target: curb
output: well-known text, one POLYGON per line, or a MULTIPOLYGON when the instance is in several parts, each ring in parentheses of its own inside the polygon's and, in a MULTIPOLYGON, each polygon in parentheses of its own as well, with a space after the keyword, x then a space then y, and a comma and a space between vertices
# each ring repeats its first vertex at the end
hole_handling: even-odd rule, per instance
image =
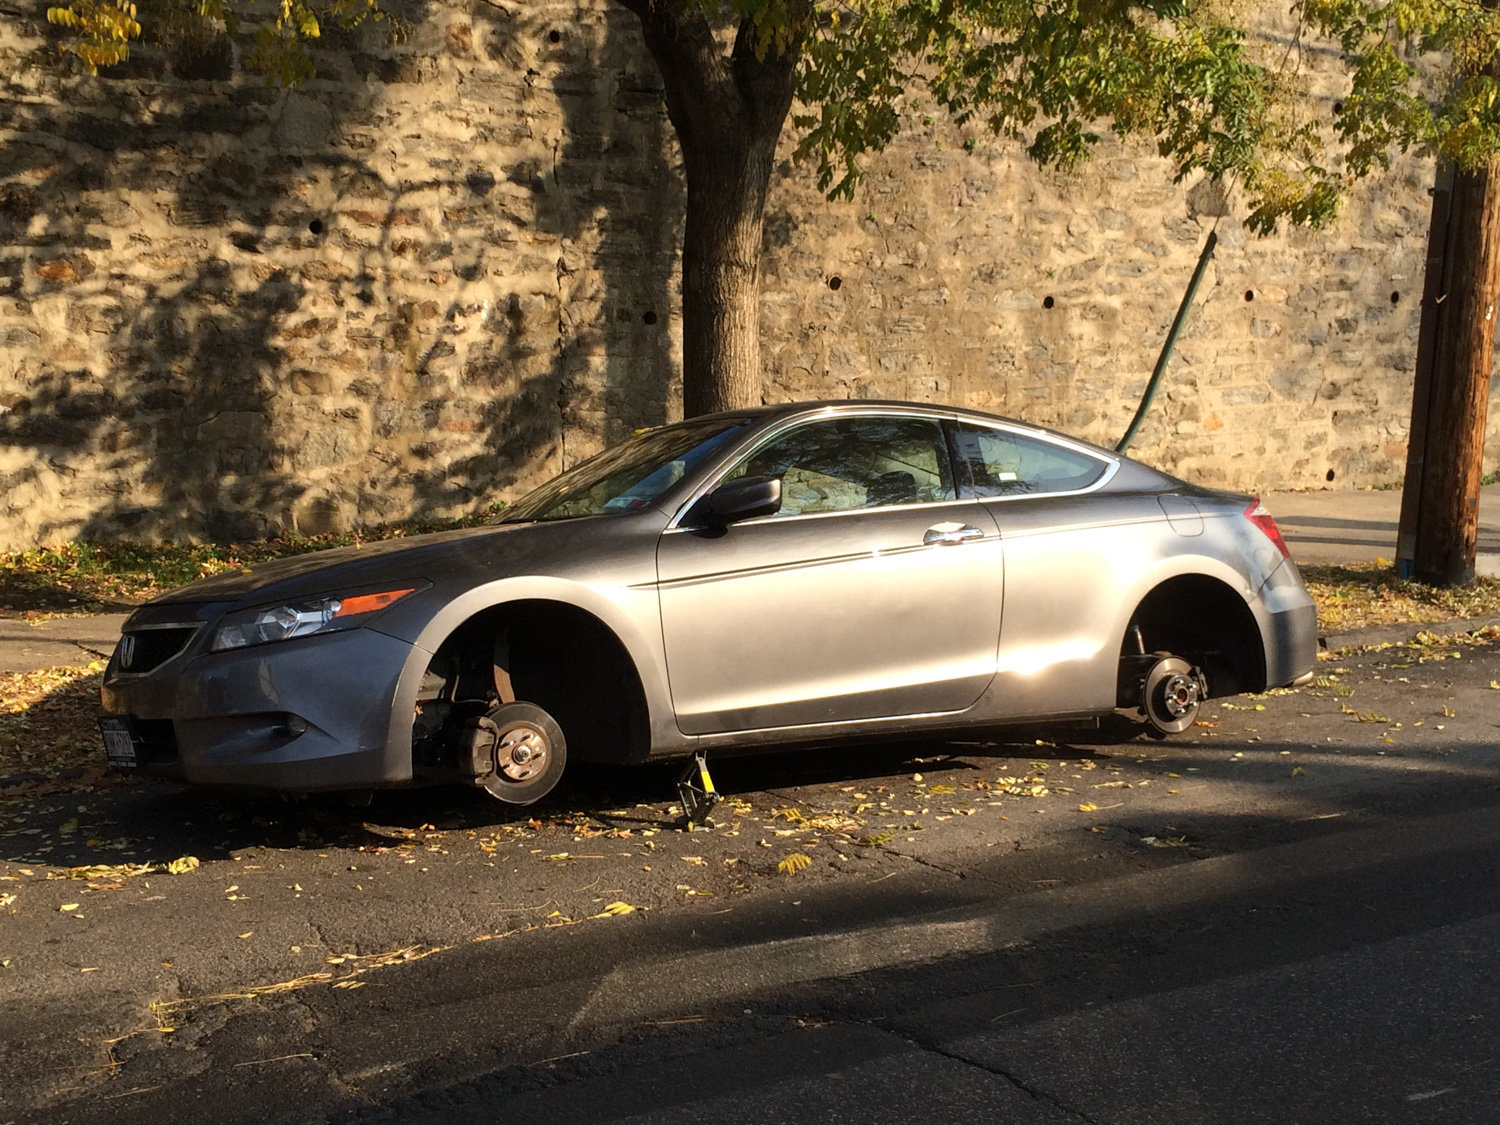
POLYGON ((1430 633, 1440 636, 1448 636, 1473 633, 1482 629, 1500 627, 1500 614, 1469 618, 1452 619, 1438 622, 1414 622, 1395 625, 1379 625, 1319 634, 1318 643, 1320 651, 1332 652, 1344 649, 1374 646, 1384 644, 1409 644, 1421 633, 1430 633))

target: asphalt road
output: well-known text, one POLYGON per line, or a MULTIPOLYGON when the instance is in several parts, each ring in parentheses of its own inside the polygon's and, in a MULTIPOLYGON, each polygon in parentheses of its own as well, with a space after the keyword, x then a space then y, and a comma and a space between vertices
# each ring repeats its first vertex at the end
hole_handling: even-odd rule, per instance
POLYGON ((714 771, 726 800, 711 831, 677 830, 668 770, 580 774, 542 805, 518 813, 461 792, 388 794, 367 809, 197 793, 145 781, 0 805, 0 987, 0 1122, 618 1120, 622 1121, 1497 1121, 1500 887, 1500 652, 1493 641, 1386 649, 1325 661, 1315 688, 1218 702, 1188 737, 1161 743, 1039 731, 1006 742, 891 745, 723 762, 714 771), (174 876, 160 866, 190 854, 199 865, 174 876))

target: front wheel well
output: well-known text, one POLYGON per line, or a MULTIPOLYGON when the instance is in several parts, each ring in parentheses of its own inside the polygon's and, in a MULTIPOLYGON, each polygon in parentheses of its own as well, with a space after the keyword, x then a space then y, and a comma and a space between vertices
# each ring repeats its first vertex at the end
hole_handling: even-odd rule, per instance
POLYGON ((1162 652, 1175 654, 1203 670, 1212 698, 1266 689, 1266 669, 1264 648, 1259 626, 1243 598, 1223 582, 1205 575, 1187 575, 1170 579, 1149 592, 1131 617, 1121 644, 1121 657, 1162 652))
POLYGON ((644 688, 631 656, 614 631, 589 612, 567 603, 542 600, 522 600, 491 607, 468 619, 439 646, 423 679, 414 742, 426 742, 420 753, 416 744, 413 753, 430 760, 444 749, 434 743, 446 736, 448 713, 513 699, 535 704, 551 715, 565 734, 571 758, 587 761, 624 762, 644 760, 649 750, 649 723, 644 688))

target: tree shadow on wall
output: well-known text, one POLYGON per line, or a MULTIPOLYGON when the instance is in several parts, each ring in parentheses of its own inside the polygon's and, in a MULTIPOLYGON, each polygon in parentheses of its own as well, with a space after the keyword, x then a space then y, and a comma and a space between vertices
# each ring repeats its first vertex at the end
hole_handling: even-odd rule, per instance
POLYGON ((610 10, 596 28, 488 11, 479 29, 432 5, 403 12, 417 30, 402 48, 370 48, 368 35, 333 35, 316 80, 292 95, 206 69, 201 81, 171 80, 168 61, 146 54, 129 81, 74 88, 70 104, 4 99, 0 124, 13 137, 0 154, 0 362, 0 445, 30 454, 18 469, 0 470, 0 504, 41 510, 36 539, 253 538, 294 526, 302 531, 468 512, 669 414, 668 307, 682 192, 671 167, 658 79, 627 14, 610 10), (386 154, 408 140, 399 108, 431 93, 443 67, 457 67, 461 81, 441 88, 453 143, 399 162, 386 154), (563 109, 547 159, 484 163, 551 116, 563 109), (518 76, 532 104, 505 101, 518 76), (424 155, 431 177, 410 174, 424 155))
MULTIPOLYGON (((566 12, 509 11, 496 5, 476 11, 475 48, 502 72, 521 77, 515 95, 478 130, 486 141, 523 129, 542 142, 540 155, 497 171, 469 175, 468 186, 490 217, 475 264, 482 273, 445 311, 445 324, 497 280, 508 289, 486 306, 487 339, 457 369, 453 397, 425 403, 430 430, 473 429, 483 435, 477 450, 417 476, 415 486, 426 510, 469 506, 494 495, 497 481, 534 484, 642 428, 668 422, 681 392, 672 332, 673 282, 685 198, 657 71, 640 39, 636 17, 610 4, 596 26, 565 18, 566 12), (562 112, 556 124, 547 123, 552 103, 562 112)), ((440 342, 420 355, 418 379, 441 386, 449 358, 440 342)))

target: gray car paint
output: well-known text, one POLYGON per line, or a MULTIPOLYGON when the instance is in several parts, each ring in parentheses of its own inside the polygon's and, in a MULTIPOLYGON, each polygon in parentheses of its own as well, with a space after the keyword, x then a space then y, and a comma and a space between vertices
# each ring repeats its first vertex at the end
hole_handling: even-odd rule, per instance
POLYGON ((198 631, 184 650, 146 675, 126 675, 112 658, 102 693, 106 711, 174 723, 181 761, 163 770, 194 781, 296 789, 349 788, 398 784, 411 780, 411 720, 422 675, 444 639, 482 610, 521 599, 556 600, 591 613, 618 637, 640 677, 647 704, 651 757, 878 734, 1100 715, 1113 711, 1119 649, 1134 608, 1158 584, 1177 575, 1210 575, 1243 598, 1262 635, 1269 685, 1285 684, 1312 670, 1316 614, 1294 566, 1242 514, 1250 498, 1200 489, 1104 450, 1031 426, 976 413, 909 404, 819 403, 752 411, 744 435, 639 511, 419 536, 309 555, 202 580, 145 605, 126 622, 126 635, 165 623, 192 622, 198 631), (1097 457, 1108 470, 1090 487, 1070 494, 988 497, 747 520, 709 535, 687 516, 749 450, 781 431, 813 419, 898 414, 1006 428, 1097 457), (398 587, 409 582, 423 587, 358 629, 218 653, 208 651, 213 629, 227 612, 325 594, 398 587), (957 527, 979 533, 958 542, 924 541, 932 530, 957 527), (308 732, 288 738, 276 722, 287 713, 309 721, 308 732))

